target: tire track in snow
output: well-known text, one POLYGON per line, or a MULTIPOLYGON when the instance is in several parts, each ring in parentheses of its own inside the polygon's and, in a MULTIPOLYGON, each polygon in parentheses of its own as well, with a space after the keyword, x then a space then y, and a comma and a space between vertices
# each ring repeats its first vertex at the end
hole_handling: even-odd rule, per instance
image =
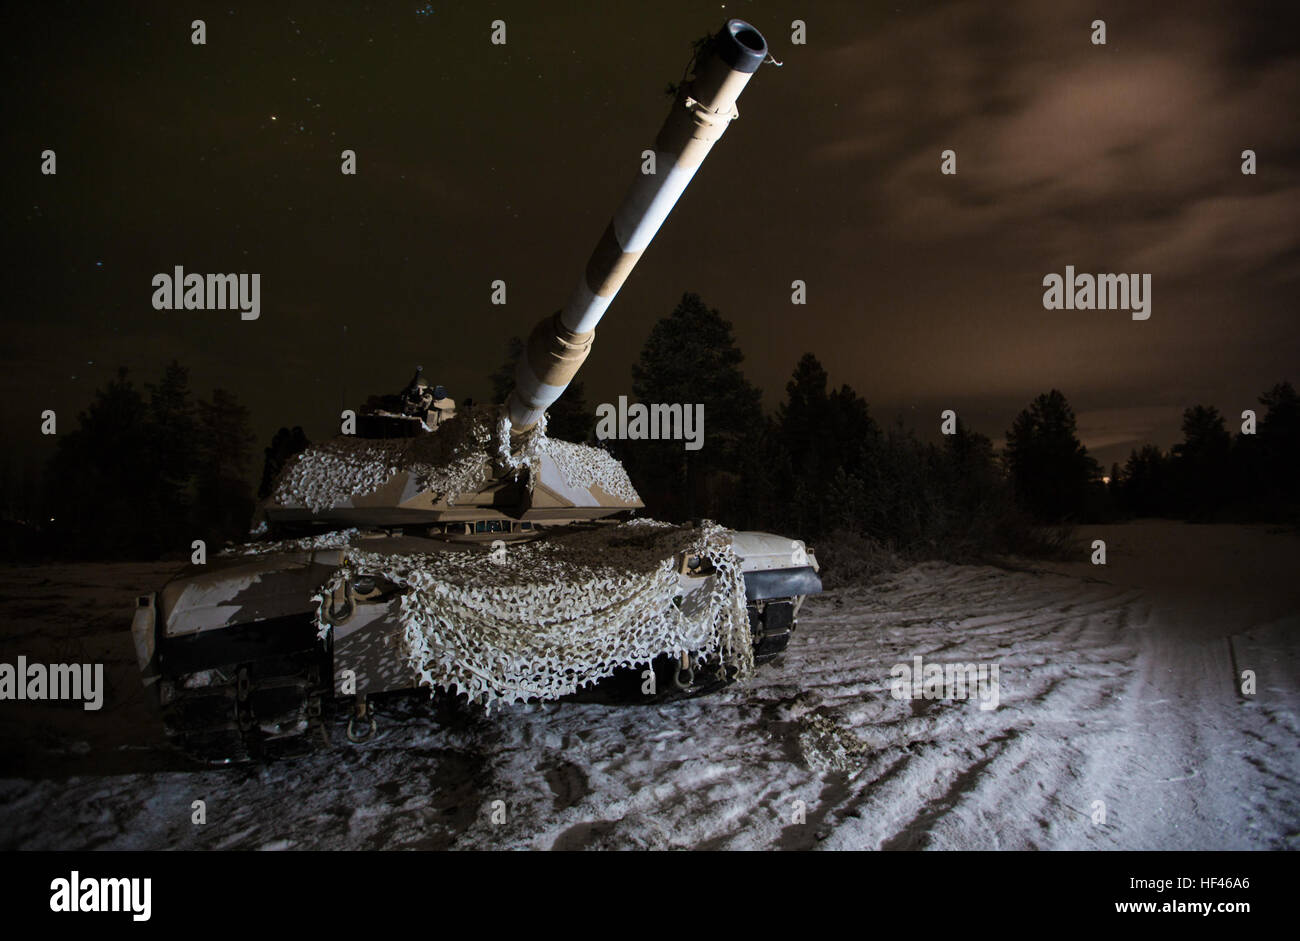
MULTIPOLYGON (((1032 848, 1295 847, 1300 814, 1295 639, 1300 619, 1274 614, 1212 631, 1232 605, 1221 600, 1188 637, 1179 632, 1187 615, 1158 593, 1084 570, 1066 575, 927 563, 872 584, 829 592, 807 602, 788 652, 746 684, 703 699, 645 707, 571 704, 528 706, 482 715, 388 717, 376 742, 261 768, 185 771, 147 750, 64 758, 74 773, 44 779, 0 778, 0 846, 8 848, 628 848, 1032 848), (890 667, 918 655, 934 663, 997 663, 1001 704, 983 712, 975 702, 893 700, 890 667), (1230 651, 1259 672, 1260 696, 1240 697, 1232 687, 1230 651), (208 801, 209 824, 190 825, 190 800, 208 801), (1091 820, 1098 799, 1106 803, 1106 825, 1091 820), (501 800, 506 820, 493 824, 490 808, 501 800)), ((111 617, 96 618, 88 636, 84 599, 61 614, 76 638, 109 649, 111 617)), ((121 585, 143 581, 119 564, 86 591, 116 604, 121 585)), ((106 740, 151 742, 152 726, 131 718, 106 740)), ((101 741, 73 730, 50 746, 77 755, 76 741, 101 741)), ((28 574, 22 587, 31 595, 48 590, 48 582, 28 574)), ((1243 555, 1241 569, 1252 572, 1259 563, 1243 555)), ((1134 541, 1149 531, 1126 530, 1134 541)))

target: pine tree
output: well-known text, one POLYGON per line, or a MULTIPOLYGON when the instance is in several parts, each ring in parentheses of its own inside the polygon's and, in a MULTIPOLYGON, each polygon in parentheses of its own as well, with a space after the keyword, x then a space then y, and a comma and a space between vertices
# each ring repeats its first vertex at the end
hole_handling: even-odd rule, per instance
POLYGON ((1195 518, 1203 518, 1213 513, 1225 500, 1228 483, 1229 463, 1232 442, 1223 418, 1216 408, 1198 405, 1185 410, 1182 425, 1185 440, 1172 448, 1180 509, 1195 518))
POLYGON ((865 524, 864 515, 869 504, 863 492, 871 489, 881 431, 870 416, 867 403, 847 384, 828 394, 828 375, 813 353, 805 353, 796 365, 786 389, 786 399, 777 408, 776 426, 786 456, 779 469, 780 488, 787 494, 798 493, 802 497, 794 503, 797 516, 792 522, 798 531, 815 537, 832 528, 857 529, 865 524))
POLYGON ((198 402, 199 467, 196 483, 199 512, 198 527, 206 539, 219 542, 242 537, 247 532, 254 504, 248 477, 251 452, 255 439, 251 431, 248 409, 240 404, 232 393, 220 388, 213 390, 210 400, 198 402))
POLYGON ((1146 445, 1139 449, 1133 449, 1122 473, 1121 504, 1128 513, 1137 516, 1162 516, 1172 510, 1169 462, 1163 451, 1155 445, 1146 445))
POLYGON ((192 479, 195 472, 197 450, 195 411, 188 384, 188 371, 174 360, 166 367, 159 383, 145 385, 150 395, 146 425, 150 460, 155 472, 153 492, 149 500, 151 511, 156 514, 155 527, 163 551, 174 549, 182 543, 192 523, 193 504, 192 479))
POLYGON ((156 532, 158 470, 151 464, 152 442, 147 429, 148 406, 121 366, 116 377, 96 393, 88 408, 78 415, 78 428, 61 436, 47 472, 47 509, 44 514, 64 555, 87 558, 112 554, 119 557, 154 557, 164 548, 156 532))
POLYGON ((1099 467, 1077 438, 1075 416, 1065 397, 1058 389, 1039 396, 1019 414, 1007 434, 1006 457, 1016 499, 1039 520, 1052 521, 1077 517, 1084 510, 1091 482, 1100 476, 1099 467))
POLYGON ((257 498, 262 499, 269 497, 274 487, 276 479, 284 467, 293 456, 305 450, 310 444, 301 426, 296 426, 291 430, 282 426, 275 434, 270 445, 264 449, 264 465, 257 498))
POLYGON ((704 441, 701 450, 687 451, 681 441, 631 441, 619 449, 653 513, 669 520, 701 517, 732 518, 745 501, 744 488, 760 471, 755 459, 760 450, 764 429, 760 391, 746 380, 740 367, 744 359, 729 324, 716 309, 708 308, 698 295, 687 292, 671 314, 655 323, 632 370, 632 396, 646 404, 704 405, 704 441))
POLYGON ((1267 410, 1258 425, 1258 440, 1267 497, 1274 510, 1269 514, 1276 516, 1288 505, 1294 510, 1296 502, 1300 499, 1300 397, 1290 383, 1285 381, 1275 385, 1258 399, 1267 410))

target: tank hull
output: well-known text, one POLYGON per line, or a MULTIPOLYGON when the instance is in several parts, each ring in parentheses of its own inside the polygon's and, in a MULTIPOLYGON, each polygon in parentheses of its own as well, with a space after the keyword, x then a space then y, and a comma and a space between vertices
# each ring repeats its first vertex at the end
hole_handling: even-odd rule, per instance
MULTIPOLYGON (((325 608, 330 630, 321 632, 321 589, 337 574, 350 548, 363 544, 368 559, 477 557, 486 566, 492 543, 453 543, 443 539, 394 535, 354 538, 348 546, 229 556, 181 572, 160 591, 140 598, 133 627, 142 676, 173 743, 197 759, 211 761, 288 757, 331 742, 330 722, 348 721, 351 739, 367 738, 373 731, 368 699, 424 688, 443 698, 465 699, 458 689, 430 686, 412 664, 402 607, 410 591, 379 585, 348 603, 331 597, 325 608)), ((756 665, 773 660, 788 644, 803 598, 820 590, 816 558, 797 542, 761 533, 732 533, 744 585, 744 602, 756 665)), ((559 701, 656 702, 709 692, 733 682, 737 672, 713 653, 662 651, 646 665, 612 670, 595 685, 559 697, 559 701)), ((711 590, 714 576, 695 577, 684 574, 678 577, 682 595, 711 590)), ((381 575, 358 569, 351 572, 352 584, 381 575)))

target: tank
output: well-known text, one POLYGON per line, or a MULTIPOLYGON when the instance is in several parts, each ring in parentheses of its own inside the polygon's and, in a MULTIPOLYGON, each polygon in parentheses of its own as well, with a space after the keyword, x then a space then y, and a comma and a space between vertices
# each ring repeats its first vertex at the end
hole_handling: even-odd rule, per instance
POLYGON ((594 249, 567 306, 536 324, 519 359, 513 389, 504 403, 459 408, 446 389, 428 381, 420 367, 401 392, 373 397, 349 416, 342 435, 309 448, 286 463, 259 512, 254 538, 182 571, 158 591, 139 597, 131 626, 143 681, 171 742, 198 758, 219 761, 288 756, 340 738, 365 742, 378 728, 375 702, 422 688, 458 708, 497 709, 510 703, 593 699, 631 704, 700 695, 743 679, 786 648, 805 597, 821 590, 816 557, 801 541, 764 533, 730 531, 708 520, 677 526, 638 517, 643 503, 623 467, 604 449, 556 440, 546 434, 546 409, 562 394, 591 350, 598 322, 716 141, 738 114, 735 101, 768 54, 757 29, 734 18, 701 47, 654 143, 655 173, 639 173, 594 249))

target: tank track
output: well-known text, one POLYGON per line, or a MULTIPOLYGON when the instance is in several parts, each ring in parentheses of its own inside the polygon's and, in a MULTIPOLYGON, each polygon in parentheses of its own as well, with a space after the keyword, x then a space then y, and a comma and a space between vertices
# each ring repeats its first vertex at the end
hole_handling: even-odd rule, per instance
MULTIPOLYGON (((164 730, 170 744, 198 762, 224 764, 298 757, 331 743, 330 726, 343 701, 334 702, 329 654, 320 650, 305 650, 164 678, 159 683, 164 730)), ((656 682, 648 693, 643 670, 623 669, 595 686, 564 698, 568 701, 614 704, 659 704, 707 695, 734 683, 737 671, 715 658, 693 658, 685 671, 678 657, 663 654, 652 663, 656 682)), ((784 600, 748 604, 755 665, 769 663, 787 648, 794 625, 792 601, 784 600)))
POLYGON ((755 664, 769 663, 786 649, 795 626, 795 603, 791 598, 761 602, 751 602, 747 607, 751 631, 755 644, 755 664))
POLYGON ((316 652, 305 652, 165 678, 160 693, 164 731, 169 743, 193 759, 207 763, 227 763, 292 757, 310 752, 318 740, 327 739, 322 713, 328 691, 328 662, 316 652))

